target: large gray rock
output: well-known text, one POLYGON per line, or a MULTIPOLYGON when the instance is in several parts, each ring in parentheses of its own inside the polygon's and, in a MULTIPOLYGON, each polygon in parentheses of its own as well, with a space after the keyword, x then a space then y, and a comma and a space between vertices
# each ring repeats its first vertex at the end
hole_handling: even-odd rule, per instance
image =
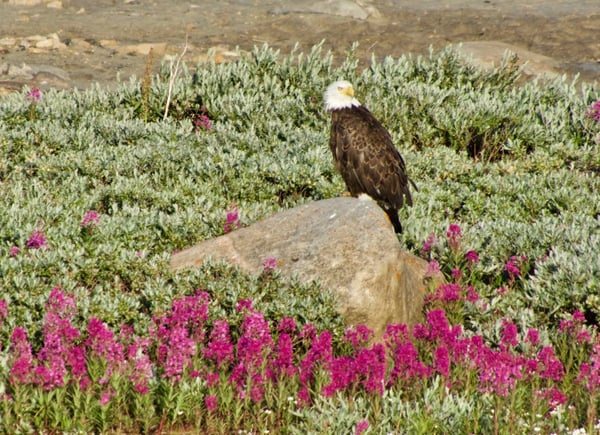
POLYGON ((277 259, 277 269, 286 276, 294 276, 306 281, 315 280, 337 293, 340 311, 350 325, 365 324, 375 331, 376 337, 381 337, 386 325, 392 323, 402 323, 413 324, 420 320, 426 287, 425 274, 427 262, 402 250, 387 216, 377 204, 370 199, 342 197, 314 202, 276 214, 252 225, 204 242, 173 255, 170 269, 180 269, 198 267, 208 258, 224 260, 249 272, 257 274, 263 271, 263 262, 269 258, 277 259))

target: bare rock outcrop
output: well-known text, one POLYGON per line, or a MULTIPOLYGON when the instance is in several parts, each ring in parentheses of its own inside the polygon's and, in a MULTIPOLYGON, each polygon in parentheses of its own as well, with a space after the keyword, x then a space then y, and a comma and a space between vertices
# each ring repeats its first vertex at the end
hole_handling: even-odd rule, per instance
POLYGON ((426 288, 425 273, 427 262, 402 250, 400 244, 386 215, 373 200, 341 197, 314 202, 284 211, 249 226, 201 243, 173 255, 170 266, 172 270, 199 267, 207 258, 224 260, 248 272, 257 274, 262 272, 265 259, 276 259, 277 269, 285 276, 294 276, 304 281, 317 281, 337 294, 339 311, 350 325, 365 324, 374 330, 376 337, 381 337, 387 324, 394 323, 413 324, 420 321, 426 288))

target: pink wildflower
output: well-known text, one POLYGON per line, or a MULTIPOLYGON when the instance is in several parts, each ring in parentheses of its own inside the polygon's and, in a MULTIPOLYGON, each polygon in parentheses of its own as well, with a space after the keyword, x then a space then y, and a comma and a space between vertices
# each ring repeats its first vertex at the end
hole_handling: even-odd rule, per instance
POLYGON ((517 332, 518 334, 517 327, 512 321, 505 318, 502 321, 502 333, 501 344, 512 347, 516 347, 518 343, 517 332))
POLYGON ((577 310, 572 314, 572 319, 566 319, 561 321, 559 327, 559 332, 569 334, 577 343, 582 344, 591 342, 591 336, 589 332, 585 328, 585 315, 581 311, 577 310))
POLYGON ((209 387, 209 388, 218 386, 220 382, 220 378, 218 373, 212 372, 205 374, 205 376, 204 377, 207 383, 207 387, 209 387))
POLYGON ((233 202, 230 207, 232 208, 226 212, 226 219, 224 223, 224 233, 228 233, 240 227, 240 222, 238 210, 236 205, 233 202))
POLYGON ((449 356, 448 349, 445 345, 441 345, 436 348, 434 352, 434 366, 435 370, 443 376, 448 378, 449 374, 450 364, 450 360, 449 356))
POLYGON ((332 335, 330 331, 323 331, 312 340, 311 347, 306 355, 300 362, 300 380, 302 387, 301 392, 303 388, 308 388, 309 383, 314 379, 314 372, 320 364, 326 370, 330 368, 333 359, 332 350, 332 335))
POLYGON ((478 301, 479 299, 479 295, 475 289, 471 286, 469 286, 471 285, 467 286, 466 291, 467 291, 466 300, 473 303, 478 301))
POLYGON ((47 247, 48 243, 46 238, 42 231, 38 230, 35 230, 34 232, 27 241, 26 243, 26 247, 30 249, 39 249, 43 247, 47 247))
POLYGON ((352 345, 353 349, 357 350, 360 348, 365 346, 368 342, 374 335, 373 331, 366 326, 361 324, 353 328, 348 328, 345 332, 344 336, 344 340, 352 345))
POLYGON ((44 344, 38 354, 38 359, 42 364, 36 367, 37 382, 47 390, 64 385, 64 378, 68 372, 68 368, 72 369, 71 374, 85 386, 88 382, 83 349, 75 345, 75 341, 80 337, 80 331, 72 326, 71 321, 76 314, 75 299, 56 286, 51 292, 48 299, 43 327, 44 344))
POLYGON ((521 273, 517 263, 519 258, 514 256, 509 259, 509 260, 505 265, 505 269, 507 273, 508 273, 510 278, 514 278, 519 276, 520 274, 521 273))
POLYGON ((274 376, 282 376, 291 377, 297 374, 297 369, 293 362, 294 357, 292 340, 289 334, 284 332, 280 334, 278 340, 276 348, 276 354, 275 369, 274 376))
POLYGON ((204 324, 208 318, 208 294, 202 292, 193 296, 189 296, 174 300, 170 314, 154 319, 157 326, 156 333, 158 341, 158 358, 164 369, 163 377, 180 380, 184 370, 191 366, 192 358, 196 353, 196 343, 204 340, 205 333, 204 324))
POLYGON ((424 242, 422 250, 423 254, 427 254, 432 250, 433 246, 439 242, 439 240, 434 234, 430 234, 432 235, 429 235, 425 242, 424 242))
POLYGON ((97 226, 99 222, 99 215, 97 211, 91 210, 87 210, 80 224, 82 226, 81 227, 85 228, 90 229, 97 226))
POLYGON ((445 302, 450 302, 457 301, 461 299, 461 295, 462 289, 458 284, 448 283, 450 284, 442 284, 436 289, 435 296, 438 300, 445 302))
POLYGON ((600 387, 600 342, 596 341, 592 347, 592 351, 588 362, 582 363, 580 367, 580 372, 577 378, 577 381, 583 384, 590 393, 596 393, 600 387))
POLYGON ((240 299, 237 304, 236 307, 236 311, 240 312, 245 310, 250 311, 254 311, 253 306, 253 301, 250 299, 240 299))
POLYGON ((205 349, 202 351, 205 357, 216 361, 218 368, 222 368, 232 363, 234 359, 234 347, 231 341, 229 323, 224 320, 215 320, 210 336, 209 341, 205 349))
POLYGON ((296 332, 297 327, 295 321, 295 319, 291 317, 283 317, 279 323, 277 328, 278 332, 283 333, 294 334, 292 333, 296 332))
POLYGON ((446 236, 450 247, 453 252, 457 252, 460 246, 461 242, 462 232, 460 226, 456 224, 450 224, 447 231, 446 236))
POLYGON ((456 283, 460 283, 462 275, 462 271, 460 269, 456 268, 451 271, 451 274, 453 278, 456 283))
POLYGON ((12 257, 14 257, 20 252, 20 248, 17 246, 12 246, 9 252, 9 256, 12 257))
POLYGON ((547 400, 549 408, 552 410, 556 409, 559 406, 564 405, 567 401, 567 396, 563 392, 558 389, 554 388, 545 388, 538 392, 539 397, 547 400))
POLYGON ((112 399, 116 394, 116 393, 112 388, 108 387, 108 388, 102 391, 100 395, 100 399, 99 402, 101 406, 106 406, 112 399))
POLYGON ((479 263, 479 257, 477 252, 473 250, 470 250, 465 253, 465 257, 466 259, 470 264, 471 265, 479 263))
POLYGON ((265 259, 262 263, 263 272, 269 274, 267 273, 272 273, 277 267, 277 260, 274 258, 270 257, 265 259))
POLYGON ((12 346, 11 349, 11 353, 13 356, 12 367, 10 373, 10 378, 11 382, 25 384, 32 381, 33 371, 33 358, 31 346, 25 328, 21 327, 15 327, 12 334, 11 339, 12 346))
POLYGON ((384 346, 380 343, 376 343, 370 348, 361 349, 355 359, 356 370, 362 385, 368 393, 383 395, 386 378, 386 356, 384 346))
POLYGON ((367 419, 357 422, 355 431, 355 435, 361 435, 369 429, 369 423, 368 419, 367 419))
POLYGON ((39 88, 31 88, 26 94, 26 96, 32 103, 37 102, 41 100, 42 94, 39 88))
POLYGON ((531 345, 536 346, 540 343, 538 330, 533 328, 528 330, 526 337, 526 342, 530 343, 531 345))
POLYGON ((118 370, 124 360, 124 350, 122 344, 116 341, 114 334, 103 322, 96 318, 91 318, 88 325, 88 338, 86 344, 91 352, 89 354, 106 362, 106 370, 103 377, 108 380, 114 371, 118 370))
POLYGON ((562 364, 555 354, 553 348, 549 346, 545 346, 539 351, 538 355, 538 359, 543 366, 543 370, 541 370, 539 374, 542 379, 551 379, 557 381, 561 381, 565 375, 564 368, 562 364))
POLYGON ((425 276, 428 277, 433 277, 439 273, 440 271, 440 267, 438 261, 435 259, 433 259, 429 261, 425 271, 425 276))
POLYGON ((127 351, 128 365, 130 366, 128 378, 130 382, 132 382, 134 390, 138 393, 143 395, 148 392, 148 384, 153 375, 153 368, 147 350, 150 343, 149 339, 136 338, 133 343, 128 346, 127 351))
POLYGON ((211 129, 211 122, 210 118, 206 115, 205 114, 201 114, 194 119, 194 124, 196 128, 196 132, 202 130, 207 131, 211 129))
POLYGON ((600 100, 591 104, 588 109, 586 113, 586 116, 591 119, 597 122, 600 122, 600 100))
MULTIPOLYGON (((241 398, 246 391, 245 383, 251 380, 250 389, 250 395, 252 400, 257 403, 261 401, 264 393, 264 384, 266 380, 261 371, 269 362, 269 358, 273 351, 273 342, 268 323, 261 312, 251 312, 245 315, 242 325, 242 335, 237 343, 237 351, 238 363, 234 368, 230 377, 230 382, 236 385, 241 398)), ((273 371, 269 368, 267 373, 268 377, 273 377, 273 371)))
POLYGON ((207 410, 211 412, 215 411, 217 407, 218 401, 216 396, 212 395, 209 395, 205 397, 205 405, 207 410))

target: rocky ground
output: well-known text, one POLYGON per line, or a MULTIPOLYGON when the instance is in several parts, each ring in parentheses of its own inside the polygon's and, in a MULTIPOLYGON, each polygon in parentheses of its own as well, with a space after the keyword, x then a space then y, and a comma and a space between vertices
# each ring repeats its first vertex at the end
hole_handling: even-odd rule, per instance
POLYGON ((591 81, 600 79, 600 11, 595 0, 535 0, 531 1, 485 0, 416 0, 199 0, 195 2, 176 0, 4 0, 0 5, 0 94, 17 91, 26 86, 42 88, 84 88, 95 82, 108 86, 132 76, 141 77, 150 59, 156 71, 162 59, 175 56, 185 51, 185 61, 192 66, 211 57, 219 62, 237 58, 236 47, 246 51, 264 42, 287 53, 297 42, 304 51, 324 39, 324 47, 340 58, 355 40, 360 43, 358 54, 366 64, 374 53, 379 59, 387 55, 398 56, 408 53, 423 54, 431 47, 438 49, 450 44, 464 43, 462 50, 480 63, 498 62, 507 48, 517 52, 523 61, 528 61, 527 73, 580 74, 583 79, 591 81))

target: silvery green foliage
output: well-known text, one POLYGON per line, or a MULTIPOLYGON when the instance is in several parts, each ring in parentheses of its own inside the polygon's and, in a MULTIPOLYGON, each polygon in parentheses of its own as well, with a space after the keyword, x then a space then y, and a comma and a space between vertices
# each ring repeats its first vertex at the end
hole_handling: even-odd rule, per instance
MULTIPOLYGON (((385 59, 360 72, 352 53, 340 62, 316 46, 308 53, 281 54, 264 45, 235 63, 199 65, 194 71, 185 69, 174 84, 168 119, 162 119, 167 99, 169 68, 155 78, 147 91, 135 80, 111 91, 97 87, 82 92, 48 91, 34 104, 21 93, 3 97, 0 103, 0 283, 11 306, 8 326, 39 324, 39 313, 52 286, 59 285, 76 295, 84 320, 93 315, 115 324, 135 321, 167 306, 175 295, 191 292, 216 280, 214 295, 236 289, 230 296, 259 297, 261 285, 224 270, 173 277, 166 269, 171 252, 221 234, 227 208, 235 202, 244 226, 284 208, 340 194, 345 187, 334 170, 328 146, 328 116, 322 106, 322 91, 333 79, 353 80, 359 97, 389 129, 407 162, 408 171, 419 187, 413 208, 401 211, 406 232, 400 241, 417 254, 429 234, 443 236, 449 223, 459 223, 463 230, 463 246, 479 251, 484 285, 493 285, 510 255, 527 255, 534 271, 523 284, 524 291, 501 301, 507 312, 529 312, 527 324, 580 307, 598 314, 599 263, 597 258, 600 208, 600 154, 597 139, 600 127, 585 116, 588 105, 600 98, 593 86, 568 83, 565 79, 523 83, 510 57, 496 70, 483 71, 463 63, 451 49, 416 58, 385 59), (35 229, 44 230, 50 249, 33 251, 22 248, 35 229), (89 236, 82 234, 80 222, 87 209, 100 212, 100 223, 89 236), (211 120, 211 130, 196 130, 193 118, 204 113, 211 120), (11 246, 22 247, 20 256, 8 257, 11 246)), ((294 308, 304 310, 323 306, 322 302, 294 308)), ((313 313, 287 313, 320 318, 313 313)))
POLYGON ((299 434, 354 433, 359 422, 370 419, 369 427, 363 434, 403 434, 497 433, 502 434, 525 433, 562 433, 568 426, 568 415, 562 408, 552 411, 551 415, 535 415, 525 414, 516 419, 513 411, 520 406, 527 408, 522 402, 531 399, 523 397, 511 403, 484 393, 458 395, 450 394, 440 378, 436 378, 417 400, 407 400, 404 393, 393 389, 386 390, 382 397, 367 397, 359 395, 349 398, 338 395, 332 398, 319 397, 312 406, 292 411, 299 421, 290 428, 290 433, 299 434))

